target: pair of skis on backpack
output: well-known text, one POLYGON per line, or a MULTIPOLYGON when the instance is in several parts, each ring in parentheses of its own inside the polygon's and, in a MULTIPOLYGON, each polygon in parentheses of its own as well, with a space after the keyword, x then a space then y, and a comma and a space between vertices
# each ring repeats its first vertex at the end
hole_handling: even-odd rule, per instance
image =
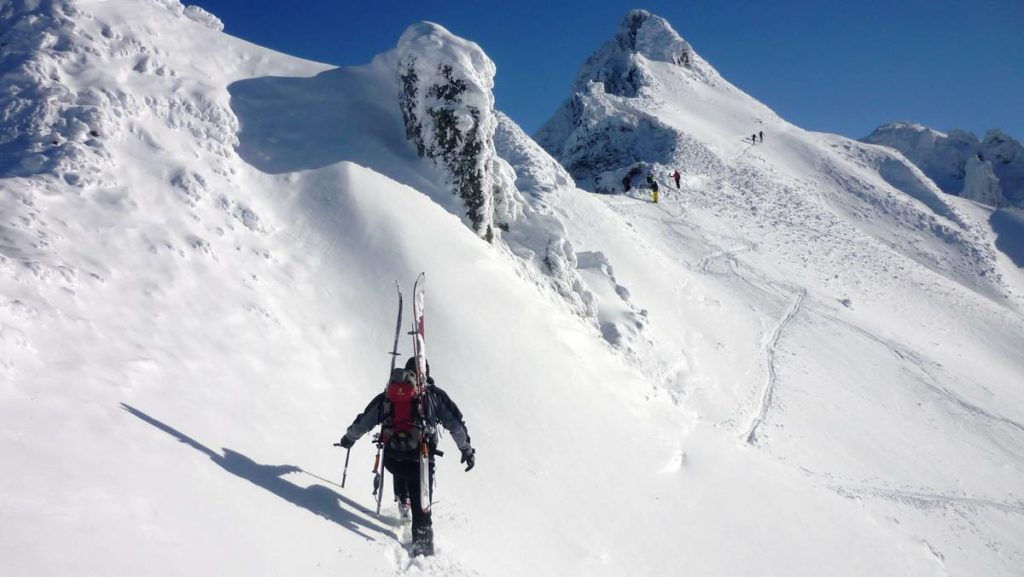
MULTIPOLYGON (((412 330, 415 365, 414 390, 412 394, 418 397, 424 394, 427 384, 424 305, 425 297, 425 273, 420 273, 414 284, 413 293, 413 319, 412 330)), ((430 513, 432 498, 432 487, 430 471, 430 462, 431 450, 429 446, 427 431, 423 429, 417 450, 419 468, 419 485, 421 509, 425 513, 430 513)), ((373 469, 374 477, 373 486, 376 499, 376 512, 379 517, 383 493, 384 470, 381 460, 381 453, 388 439, 384 439, 382 423, 382 432, 375 435, 374 441, 378 448, 373 469)), ((389 382, 385 389, 386 395, 392 385, 405 383, 392 383, 392 377, 395 373, 395 364, 399 356, 398 345, 401 336, 404 302, 400 284, 396 282, 398 301, 398 309, 389 375, 389 382)), ((410 505, 396 497, 399 502, 399 510, 403 520, 410 516, 410 505)), ((410 419, 412 415, 402 415, 410 419)))

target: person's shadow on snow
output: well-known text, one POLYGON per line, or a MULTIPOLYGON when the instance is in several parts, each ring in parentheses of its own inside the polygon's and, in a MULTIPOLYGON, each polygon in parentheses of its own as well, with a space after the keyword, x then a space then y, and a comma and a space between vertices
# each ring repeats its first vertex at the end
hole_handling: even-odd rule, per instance
POLYGON ((373 512, 324 485, 315 484, 304 488, 281 477, 287 474, 301 472, 320 478, 293 465, 263 465, 238 452, 223 447, 223 455, 217 453, 194 439, 129 405, 122 403, 122 408, 134 416, 174 437, 180 441, 205 454, 216 464, 226 471, 270 492, 287 501, 354 532, 369 540, 373 539, 363 531, 368 531, 390 535, 383 527, 363 517, 373 517, 373 512), (353 510, 360 512, 363 516, 356 514, 353 510))

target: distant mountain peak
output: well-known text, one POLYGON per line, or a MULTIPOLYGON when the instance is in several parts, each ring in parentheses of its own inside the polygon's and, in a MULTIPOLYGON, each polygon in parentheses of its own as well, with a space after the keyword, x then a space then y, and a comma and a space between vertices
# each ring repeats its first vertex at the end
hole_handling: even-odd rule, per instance
POLYGON ((679 63, 686 57, 691 49, 689 45, 671 26, 668 21, 645 10, 631 10, 624 19, 615 38, 615 42, 625 51, 635 54, 639 54, 650 60, 679 63))
POLYGON ((587 84, 594 82, 603 84, 606 92, 613 95, 628 97, 638 96, 642 89, 651 85, 651 77, 643 61, 664 62, 691 69, 696 60, 691 47, 671 26, 666 20, 643 10, 633 10, 623 20, 615 36, 596 51, 581 69, 576 79, 574 92, 585 92, 587 84))
POLYGON ((873 134, 879 134, 895 132, 914 132, 931 134, 942 137, 946 136, 945 134, 920 124, 907 121, 892 121, 884 124, 875 129, 873 134))

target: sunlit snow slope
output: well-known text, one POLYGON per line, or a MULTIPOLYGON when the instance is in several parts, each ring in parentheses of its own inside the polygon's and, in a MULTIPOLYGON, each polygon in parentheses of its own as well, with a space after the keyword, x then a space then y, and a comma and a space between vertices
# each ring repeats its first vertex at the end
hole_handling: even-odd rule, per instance
POLYGON ((573 95, 538 137, 587 186, 617 194, 574 199, 561 205, 578 250, 603 249, 637 305, 648 310, 652 343, 640 362, 703 421, 733 434, 824 486, 852 499, 877 519, 928 545, 949 572, 1015 574, 1024 553, 1022 450, 1024 446, 1024 326, 1021 315, 1022 275, 1000 237, 1014 226, 993 227, 993 208, 946 195, 897 152, 795 127, 725 81, 660 19, 642 11, 628 15, 615 38, 595 53, 580 72, 573 95), (635 187, 650 173, 661 182, 662 202, 652 205, 648 189, 622 194, 621 179, 630 173, 635 187), (598 198, 614 214, 598 224, 576 209, 598 198), (674 46, 688 55, 653 53, 651 47, 674 46), (679 191, 668 175, 677 169, 683 174, 679 191), (765 141, 754 143, 750 135, 762 132, 765 141))
MULTIPOLYGON (((120 2, 55 0, 0 3, 0 154, 0 457, 8 472, 0 481, 0 569, 4 575, 657 575, 876 575, 1013 574, 1024 560, 1024 404, 1019 272, 994 245, 980 206, 944 197, 882 149, 793 128, 707 70, 697 79, 667 61, 646 63, 665 90, 614 102, 622 111, 643 110, 693 145, 647 162, 663 172, 685 167, 684 190, 653 206, 643 194, 599 196, 576 189, 564 170, 508 119, 496 113, 497 170, 513 169, 521 213, 491 245, 466 225, 436 166, 419 157, 403 131, 396 53, 385 53, 366 66, 339 68, 294 59, 226 36, 215 17, 171 0, 120 2), (365 438, 352 451, 346 489, 339 486, 344 454, 330 445, 384 383, 396 309, 395 280, 406 290, 420 271, 427 272, 427 344, 434 376, 463 409, 478 456, 477 468, 464 474, 449 440, 442 441, 434 517, 438 556, 412 560, 388 492, 382 518, 373 514, 369 472, 375 450, 365 438), (760 119, 766 143, 751 148, 739 140, 760 119)), ((477 56, 475 47, 437 27, 418 26, 448 54, 477 56)))

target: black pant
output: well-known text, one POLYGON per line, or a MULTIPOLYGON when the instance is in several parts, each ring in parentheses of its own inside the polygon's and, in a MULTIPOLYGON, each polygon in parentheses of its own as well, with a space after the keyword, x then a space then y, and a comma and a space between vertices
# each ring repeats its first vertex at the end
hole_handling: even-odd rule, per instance
MULTIPOLYGON (((410 499, 412 518, 412 533, 414 543, 425 544, 432 544, 433 538, 431 514, 422 510, 420 483, 420 473, 418 460, 411 460, 397 459, 384 454, 384 467, 393 475, 395 495, 401 500, 406 497, 410 499)), ((431 458, 430 467, 430 476, 431 482, 434 472, 434 464, 431 458)))

